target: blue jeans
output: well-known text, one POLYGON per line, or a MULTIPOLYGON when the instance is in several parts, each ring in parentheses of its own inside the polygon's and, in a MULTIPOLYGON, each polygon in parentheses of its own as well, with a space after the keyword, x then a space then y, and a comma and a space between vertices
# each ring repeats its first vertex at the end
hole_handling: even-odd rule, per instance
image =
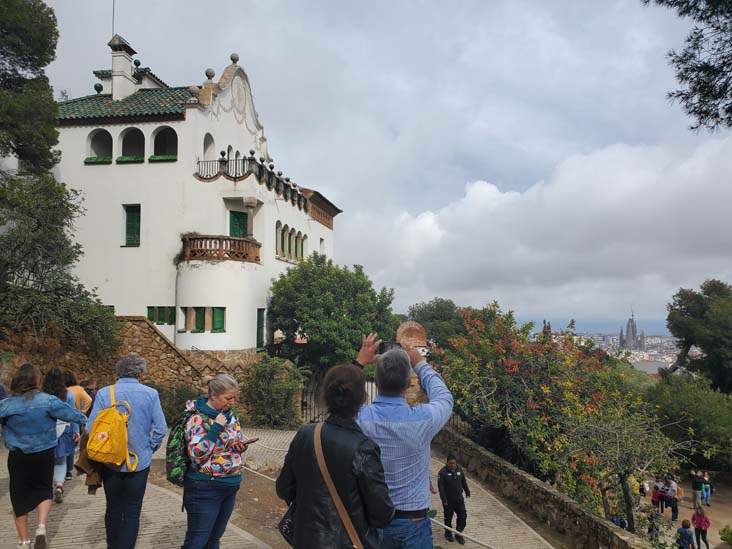
POLYGON ((105 522, 107 545, 108 549, 134 549, 138 533, 141 510, 149 472, 149 468, 141 471, 131 472, 120 472, 111 470, 105 467, 102 473, 103 486, 106 498, 105 522))
POLYGON ((394 519, 389 525, 382 529, 383 537, 383 549, 433 549, 432 528, 429 518, 417 519, 419 520, 405 519, 394 519))
POLYGON ((63 484, 65 480, 65 476, 67 471, 67 459, 65 455, 60 457, 56 456, 54 464, 54 483, 63 484))
POLYGON ((187 514, 187 529, 184 543, 181 549, 220 549, 220 539, 223 535, 234 508, 239 485, 231 485, 211 480, 197 480, 185 478, 183 501, 187 514))

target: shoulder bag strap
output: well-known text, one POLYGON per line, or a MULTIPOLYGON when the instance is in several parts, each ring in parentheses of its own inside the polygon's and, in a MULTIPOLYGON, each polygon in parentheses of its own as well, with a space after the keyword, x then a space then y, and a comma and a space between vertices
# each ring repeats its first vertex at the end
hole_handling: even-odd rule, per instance
POLYGON ((316 425, 314 436, 315 451, 318 465, 331 497, 333 500, 341 520, 355 549, 363 549, 363 546, 350 518, 334 485, 325 461, 322 446, 321 434, 323 423, 321 422, 316 425))
POLYGON ((111 385, 110 386, 110 398, 111 402, 110 406, 113 407, 114 407, 116 403, 115 400, 115 395, 114 384, 113 384, 111 385))

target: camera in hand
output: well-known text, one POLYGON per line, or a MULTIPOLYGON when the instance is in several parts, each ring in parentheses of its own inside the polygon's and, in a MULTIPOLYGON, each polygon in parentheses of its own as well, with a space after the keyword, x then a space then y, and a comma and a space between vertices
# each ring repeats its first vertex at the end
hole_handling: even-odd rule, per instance
POLYGON ((395 348, 401 348, 400 342, 395 341, 382 341, 379 345, 378 350, 378 354, 383 354, 388 351, 395 348))

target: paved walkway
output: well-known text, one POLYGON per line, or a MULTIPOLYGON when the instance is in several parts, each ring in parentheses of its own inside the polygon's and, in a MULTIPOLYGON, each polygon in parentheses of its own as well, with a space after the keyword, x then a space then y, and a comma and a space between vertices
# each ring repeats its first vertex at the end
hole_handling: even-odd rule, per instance
MULTIPOLYGON (((53 504, 47 528, 50 549, 78 548, 83 549, 106 549, 104 522, 105 503, 103 491, 99 490, 95 496, 88 495, 82 477, 76 477, 71 481, 65 482, 66 496, 62 504, 53 504)), ((181 496, 170 490, 159 487, 149 482, 144 500, 137 549, 160 549, 181 548, 186 528, 186 515, 181 510, 181 496)), ((14 548, 18 540, 13 520, 8 490, 7 451, 3 449, 0 453, 0 548, 14 548)), ((230 523, 222 540, 222 548, 269 549, 269 546, 243 530, 230 523)), ((35 512, 31 516, 31 535, 35 530, 35 512)))
MULTIPOLYGON (((497 549, 517 548, 526 549, 544 549, 553 547, 480 484, 475 482, 471 477, 467 476, 471 491, 471 498, 465 500, 468 514, 468 523, 465 533, 497 549)), ((245 429, 246 437, 260 437, 260 442, 252 444, 246 455, 248 464, 266 475, 272 475, 272 471, 280 467, 285 455, 282 451, 287 449, 295 431, 275 431, 251 429, 245 429)), ((433 529, 434 544, 446 547, 461 547, 456 543, 449 543, 445 540, 443 528, 436 526, 433 529)), ((433 457, 430 468, 435 488, 437 473, 444 464, 444 457, 433 450, 433 457)), ((439 510, 436 520, 443 521, 442 507, 438 495, 432 495, 432 508, 439 510)), ((468 541, 464 547, 469 548, 477 548, 482 547, 468 541)))

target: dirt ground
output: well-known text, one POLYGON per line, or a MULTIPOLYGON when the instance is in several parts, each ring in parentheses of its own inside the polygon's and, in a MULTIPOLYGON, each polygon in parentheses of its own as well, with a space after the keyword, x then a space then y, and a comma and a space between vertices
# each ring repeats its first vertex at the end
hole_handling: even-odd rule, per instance
MULTIPOLYGON (((273 482, 250 471, 246 471, 240 489, 231 522, 255 536, 275 549, 288 549, 289 545, 283 540, 276 527, 286 508, 285 504, 276 496, 273 482)), ((165 474, 165 465, 163 460, 154 460, 149 479, 156 484, 182 494, 182 489, 166 481, 165 474)))
MULTIPOLYGON (((711 507, 704 506, 704 510, 709 517, 711 524, 708 534, 708 541, 713 549, 727 549, 731 547, 723 543, 718 532, 726 525, 732 525, 732 484, 712 478, 715 490, 711 499, 711 507)), ((691 489, 691 477, 685 477, 680 484, 686 494, 679 504, 679 519, 677 525, 673 529, 674 534, 683 519, 690 519, 693 512, 693 493, 691 489)), ((668 508, 664 513, 664 518, 670 519, 671 513, 668 508)), ((642 501, 650 505, 650 495, 642 501)))

